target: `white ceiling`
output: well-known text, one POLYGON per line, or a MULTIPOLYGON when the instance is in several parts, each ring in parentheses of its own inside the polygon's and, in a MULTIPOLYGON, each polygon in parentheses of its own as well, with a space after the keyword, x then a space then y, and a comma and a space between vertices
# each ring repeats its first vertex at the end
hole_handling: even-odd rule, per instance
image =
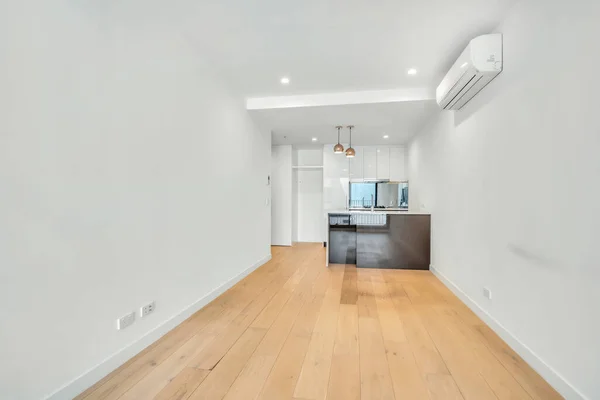
POLYGON ((492 31, 515 0, 288 0, 207 0, 190 3, 183 29, 203 54, 207 54, 211 62, 216 62, 221 72, 246 96, 260 96, 430 86, 434 87, 471 38, 492 31), (290 86, 282 86, 279 81, 284 74, 292 79, 290 86), (406 70, 413 67, 418 69, 417 76, 407 76, 406 70))
MULTIPOLYGON (((111 0, 110 4, 139 19, 139 23, 147 23, 149 15, 158 15, 167 26, 177 28, 198 51, 199 57, 214 66, 235 91, 246 98, 414 88, 431 90, 435 87, 471 38, 493 31, 516 0, 219 0, 131 0, 127 2, 111 0), (286 87, 279 82, 282 76, 288 76, 292 82, 286 87), (410 68, 417 68, 417 75, 410 76, 405 72, 410 68)), ((311 144, 310 137, 318 137, 320 143, 335 142, 335 124, 356 124, 355 144, 383 144, 383 131, 390 135, 389 143, 405 143, 435 111, 431 103, 418 100, 414 102, 363 104, 297 108, 251 111, 273 134, 274 143, 311 144)))
MULTIPOLYGON (((438 110, 437 105, 434 101, 415 101, 407 102, 311 107, 257 110, 251 112, 262 125, 273 130, 273 144, 288 144, 301 145, 316 144, 311 140, 315 136, 320 144, 333 143, 337 142, 337 131, 334 127, 338 125, 347 125, 351 124, 357 126, 353 131, 353 144, 359 145, 376 144, 403 144, 407 142, 429 117, 438 110), (383 138, 384 134, 390 135, 388 139, 383 138)), ((348 144, 348 129, 344 128, 341 132, 342 143, 348 144)))

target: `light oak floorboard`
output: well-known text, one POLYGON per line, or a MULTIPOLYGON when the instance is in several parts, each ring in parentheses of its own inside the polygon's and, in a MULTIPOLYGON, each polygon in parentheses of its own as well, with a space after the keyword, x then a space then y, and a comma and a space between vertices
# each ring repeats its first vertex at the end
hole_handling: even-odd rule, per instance
POLYGON ((329 382, 327 399, 332 400, 359 400, 361 395, 359 346, 358 335, 358 309, 356 305, 350 304, 342 304, 340 307, 331 368, 329 382))
POLYGON ((215 367, 208 376, 192 394, 189 398, 191 400, 218 400, 223 398, 227 393, 229 389, 247 363, 266 333, 266 329, 248 328, 242 335, 226 355, 215 367))
POLYGON ((483 324, 475 328, 481 340, 490 350, 511 375, 515 378, 534 400, 555 400, 562 399, 562 396, 546 383, 540 375, 527 365, 525 361, 503 342, 501 338, 487 326, 483 324))
POLYGON ((427 374, 426 379, 429 390, 431 400, 464 400, 452 376, 444 374, 427 374))
MULTIPOLYGON (((390 292, 382 276, 372 278, 378 313, 390 374, 392 379, 395 396, 398 399, 425 400, 429 399, 429 396, 426 383, 417 366, 416 361, 405 333, 404 328, 399 315, 396 311, 390 292)), ((401 294, 405 295, 403 289, 401 294)))
POLYGON ((310 341, 294 393, 294 397, 317 400, 325 399, 327 395, 328 385, 337 325, 337 321, 340 302, 343 274, 343 268, 332 266, 329 273, 330 285, 325 295, 310 341))
POLYGON ((211 371, 186 367, 171 381, 158 394, 155 398, 155 400, 181 400, 189 397, 189 396, 201 383, 208 375, 211 371))
POLYGON ((297 317, 293 327, 260 394, 257 398, 275 400, 291 398, 294 392, 310 342, 314 326, 323 301, 325 286, 321 285, 311 298, 304 303, 297 317))
POLYGON ((180 325, 78 396, 76 400, 235 400, 239 399, 336 400, 383 399, 478 400, 495 399, 553 400, 563 398, 429 271, 414 271, 363 269, 345 265, 324 266, 325 249, 320 244, 298 244, 291 247, 272 247, 272 260, 249 275, 180 325))
POLYGON ((360 363, 361 391, 361 398, 371 400, 394 400, 395 397, 382 334, 378 313, 376 301, 377 294, 374 290, 370 279, 359 279, 360 291, 358 301, 360 306, 359 311, 359 341, 360 363))

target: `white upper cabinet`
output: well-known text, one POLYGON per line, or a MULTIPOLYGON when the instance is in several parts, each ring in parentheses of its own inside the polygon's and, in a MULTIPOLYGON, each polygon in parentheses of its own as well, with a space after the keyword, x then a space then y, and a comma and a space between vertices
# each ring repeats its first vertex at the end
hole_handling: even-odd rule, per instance
POLYGON ((363 179, 368 180, 377 180, 377 147, 364 146, 363 149, 363 179))
MULTIPOLYGON (((350 177, 350 181, 359 181, 363 180, 364 176, 363 174, 364 150, 362 146, 354 147, 355 151, 355 157, 349 159, 350 177)), ((344 157, 344 155, 339 155, 344 157)))
POLYGON ((357 182, 373 180, 408 181, 407 172, 405 148, 399 146, 395 147, 387 146, 357 146, 355 149, 356 154, 354 158, 346 158, 344 154, 333 154, 333 150, 326 147, 324 151, 325 158, 327 159, 326 163, 325 180, 329 177, 342 178, 347 178, 351 181, 357 182))
POLYGON ((393 147, 389 149, 389 157, 390 161, 389 166, 390 175, 389 177, 390 181, 398 182, 399 181, 407 181, 408 179, 406 171, 406 162, 405 147, 393 147))
POLYGON ((388 147, 379 147, 376 149, 377 153, 377 180, 385 180, 390 179, 390 152, 388 147))

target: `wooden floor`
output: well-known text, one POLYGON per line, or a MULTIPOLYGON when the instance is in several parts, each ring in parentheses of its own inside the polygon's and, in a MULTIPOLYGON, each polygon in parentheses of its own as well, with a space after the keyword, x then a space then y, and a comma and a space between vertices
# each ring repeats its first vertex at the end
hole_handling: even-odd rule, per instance
POLYGON ((357 269, 352 266, 324 266, 324 249, 318 244, 303 244, 291 248, 277 247, 272 248, 273 259, 141 353, 82 394, 77 399, 167 400, 204 399, 300 399, 304 400, 403 399, 413 400, 424 399, 533 399, 546 400, 562 398, 493 332, 428 271, 412 271, 357 269))

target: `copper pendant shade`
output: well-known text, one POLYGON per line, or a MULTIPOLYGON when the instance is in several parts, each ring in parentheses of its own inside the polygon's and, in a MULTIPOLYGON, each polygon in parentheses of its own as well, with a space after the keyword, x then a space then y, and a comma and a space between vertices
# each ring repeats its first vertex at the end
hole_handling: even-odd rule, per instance
POLYGON ((336 154, 340 154, 344 153, 344 148, 342 144, 340 144, 340 130, 344 127, 340 126, 336 126, 336 128, 338 131, 338 141, 336 145, 334 147, 334 153, 336 154))
POLYGON ((350 134, 350 140, 348 149, 346 149, 346 156, 347 158, 351 158, 355 157, 355 151, 352 147, 352 141, 351 143, 352 137, 352 129, 355 127, 351 125, 348 126, 348 127, 350 134))

